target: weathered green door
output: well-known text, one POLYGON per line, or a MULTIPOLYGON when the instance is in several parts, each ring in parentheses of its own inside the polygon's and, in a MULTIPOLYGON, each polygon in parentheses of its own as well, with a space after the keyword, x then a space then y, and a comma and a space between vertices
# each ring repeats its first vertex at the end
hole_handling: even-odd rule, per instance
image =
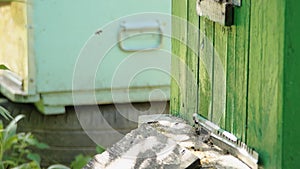
POLYGON ((234 8, 234 26, 223 26, 208 19, 196 15, 196 0, 173 0, 172 10, 174 15, 189 22, 180 25, 177 19, 173 18, 172 65, 171 112, 190 120, 193 113, 197 112, 235 134, 249 145, 258 151, 260 155, 259 164, 265 168, 300 168, 299 157, 299 131, 297 133, 299 117, 300 84, 299 67, 300 61, 299 48, 295 48, 300 42, 298 18, 300 12, 296 8, 300 3, 295 0, 284 1, 280 0, 242 0, 242 6, 234 8))

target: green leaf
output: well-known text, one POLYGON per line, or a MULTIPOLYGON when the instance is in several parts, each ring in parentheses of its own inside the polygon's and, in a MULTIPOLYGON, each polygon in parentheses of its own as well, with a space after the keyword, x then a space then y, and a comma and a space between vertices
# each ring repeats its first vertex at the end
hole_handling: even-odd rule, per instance
POLYGON ((17 126, 18 125, 11 125, 8 129, 8 127, 5 128, 3 133, 2 140, 3 145, 5 145, 10 140, 15 137, 17 137, 18 140, 18 135, 16 134, 17 126))
MULTIPOLYGON (((0 119, 0 145, 2 145, 3 141, 3 137, 4 133, 3 135, 4 129, 3 123, 0 119)), ((0 155, 1 157, 1 153, 0 155)), ((1 149, 0 148, 0 150, 1 150, 1 149)), ((0 167, 0 169, 1 169, 1 168, 0 167)))
MULTIPOLYGON (((0 64, 0 70, 9 70, 9 68, 2 64, 0 64)), ((4 0, 0 0, 0 2, 4 2, 4 0)))
POLYGON ((49 149, 50 148, 49 145, 48 145, 45 143, 39 143, 35 145, 37 146, 36 147, 40 149, 49 149))
POLYGON ((9 160, 5 160, 4 162, 3 160, 3 165, 8 166, 16 166, 17 165, 15 161, 9 160))
POLYGON ((6 119, 7 120, 12 120, 13 118, 10 113, 10 112, 7 111, 4 107, 0 106, 0 115, 6 119))
POLYGON ((4 130, 4 126, 2 120, 0 120, 0 132, 3 132, 4 130))
POLYGON ((15 130, 13 129, 15 128, 18 121, 25 117, 24 115, 19 115, 15 117, 9 124, 6 128, 5 130, 7 133, 11 131, 11 130, 15 130))
POLYGON ((70 166, 71 166, 72 169, 82 169, 92 158, 89 156, 84 156, 81 154, 76 156, 74 161, 72 162, 70 166))
POLYGON ((28 143, 32 146, 35 146, 36 148, 43 149, 47 149, 50 147, 45 143, 40 142, 35 138, 34 138, 32 134, 29 135, 31 136, 27 138, 26 141, 28 143))
POLYGON ((39 165, 41 161, 41 158, 39 154, 33 153, 31 153, 27 155, 27 158, 30 160, 37 162, 39 165))
POLYGON ((23 164, 19 166, 12 168, 13 169, 41 169, 40 166, 37 162, 33 161, 32 162, 23 164))
POLYGON ((47 168, 48 169, 70 169, 70 168, 64 165, 58 164, 54 164, 56 165, 52 165, 47 168))
POLYGON ((96 147, 96 152, 99 154, 103 153, 105 150, 103 147, 99 146, 96 147))
POLYGON ((16 144, 18 141, 18 137, 16 135, 12 135, 14 136, 8 138, 4 141, 2 142, 3 148, 4 151, 8 150, 12 148, 12 145, 16 144))
POLYGON ((31 133, 27 133, 23 138, 25 142, 26 142, 30 145, 34 146, 39 143, 37 139, 35 139, 31 133))
POLYGON ((16 134, 17 122, 26 116, 22 115, 19 115, 15 117, 9 124, 5 129, 3 137, 4 141, 5 140, 11 137, 16 134))

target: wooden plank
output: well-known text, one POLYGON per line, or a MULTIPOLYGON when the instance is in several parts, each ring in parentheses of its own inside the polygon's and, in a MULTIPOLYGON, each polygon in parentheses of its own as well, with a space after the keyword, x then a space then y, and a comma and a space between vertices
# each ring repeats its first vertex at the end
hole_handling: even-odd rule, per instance
POLYGON ((199 86, 198 93, 198 112, 205 117, 206 117, 211 120, 212 112, 212 95, 213 73, 213 60, 214 54, 213 56, 214 51, 213 47, 214 43, 214 23, 211 21, 202 17, 200 17, 200 23, 199 54, 200 58, 198 78, 199 80, 198 88, 199 86))
POLYGON ((199 18, 197 14, 196 16, 196 0, 189 0, 188 3, 188 12, 187 16, 188 22, 187 29, 188 27, 187 42, 188 48, 186 58, 187 69, 186 74, 186 100, 185 100, 187 108, 187 118, 192 121, 192 117, 193 113, 197 112, 197 105, 198 107, 197 98, 198 100, 197 96, 198 88, 197 90, 198 76, 198 57, 199 53, 198 49, 199 45, 199 18))
POLYGON ((171 113, 175 115, 184 115, 184 111, 185 91, 185 62, 186 54, 187 46, 186 48, 187 28, 186 22, 187 14, 187 0, 172 0, 172 12, 173 16, 172 23, 172 55, 172 66, 171 70, 172 74, 171 89, 171 93, 172 97, 171 98, 170 104, 171 113))
POLYGON ((27 31, 28 37, 27 43, 28 43, 28 81, 28 89, 27 93, 32 95, 37 93, 36 76, 37 71, 36 68, 36 58, 34 42, 34 33, 35 30, 33 28, 34 23, 33 19, 34 13, 36 11, 33 11, 34 5, 32 5, 32 1, 33 0, 27 0, 27 4, 31 4, 31 5, 27 5, 27 23, 28 27, 27 31))
POLYGON ((229 46, 234 45, 234 48, 230 47, 231 50, 234 49, 234 59, 233 55, 229 54, 228 60, 229 60, 227 73, 228 77, 227 84, 227 109, 226 126, 228 129, 230 131, 242 140, 245 141, 246 139, 247 109, 247 93, 248 71, 249 42, 249 35, 250 13, 250 1, 244 1, 243 6, 239 8, 235 8, 235 25, 232 29, 231 35, 229 37, 234 39, 230 40, 232 44, 228 44, 229 46), (229 66, 234 67, 233 70, 229 70, 229 66))
POLYGON ((236 83, 236 69, 235 58, 239 56, 235 56, 236 34, 236 28, 237 27, 233 26, 228 28, 227 29, 227 52, 227 62, 226 81, 226 114, 224 119, 225 121, 225 129, 228 131, 233 131, 231 130, 235 127, 233 124, 235 113, 236 103, 235 105, 236 100, 235 100, 236 88, 235 81, 236 83))
POLYGON ((283 17, 284 15, 284 2, 280 0, 273 1, 271 0, 267 0, 263 1, 251 1, 250 49, 249 50, 249 74, 248 109, 248 120, 247 141, 250 146, 255 147, 260 155, 260 163, 266 168, 281 168, 282 159, 281 152, 281 148, 282 144, 281 139, 281 133, 282 111, 280 108, 282 91, 280 83, 282 83, 281 66, 283 54, 283 36, 282 32, 284 21, 283 17))
POLYGON ((283 93, 284 91, 283 100, 283 128, 282 132, 283 134, 282 163, 282 168, 300 168, 300 132, 296 132, 299 128, 300 110, 300 92, 299 88, 300 84, 299 72, 300 58, 300 50, 298 46, 300 43, 300 29, 299 20, 300 10, 299 12, 300 1, 294 0, 286 0, 285 3, 286 3, 285 22, 285 26, 284 30, 279 30, 285 32, 285 36, 284 43, 285 41, 284 55, 285 53, 283 68, 284 68, 283 79, 283 93))
POLYGON ((23 87, 26 92, 27 90, 28 71, 27 67, 28 61, 28 56, 27 52, 28 48, 27 37, 27 27, 26 29, 27 21, 27 15, 26 4, 22 2, 9 2, 11 3, 4 2, 0 2, 0 44, 2 45, 0 48, 0 64, 6 65, 11 71, 15 73, 26 82, 23 87))
POLYGON ((226 101, 226 83, 227 61, 227 51, 228 35, 227 28, 219 24, 215 24, 215 29, 214 48, 215 52, 214 50, 213 77, 214 77, 213 82, 213 95, 212 122, 219 125, 220 127, 224 128, 225 123, 226 101))

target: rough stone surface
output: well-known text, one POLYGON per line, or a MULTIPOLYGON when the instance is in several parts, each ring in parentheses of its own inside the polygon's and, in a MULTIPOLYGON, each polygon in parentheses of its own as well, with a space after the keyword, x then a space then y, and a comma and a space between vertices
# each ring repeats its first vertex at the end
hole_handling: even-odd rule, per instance
POLYGON ((201 130, 200 135, 196 134, 195 130, 192 126, 187 124, 184 120, 170 115, 146 115, 139 117, 139 124, 146 123, 157 129, 157 131, 176 141, 180 145, 191 151, 195 155, 201 159, 202 168, 219 169, 249 169, 249 167, 238 159, 224 151, 218 147, 214 145, 207 143, 208 135, 209 133, 201 130))
POLYGON ((95 157, 85 168, 89 169, 98 168, 113 169, 117 168, 128 169, 134 168, 135 169, 172 169, 187 168, 181 165, 188 165, 183 162, 182 159, 193 159, 191 160, 185 160, 191 162, 197 161, 198 158, 192 154, 187 150, 181 147, 172 139, 160 133, 155 129, 148 124, 142 124, 138 129, 134 130, 128 134, 121 140, 103 153, 95 156, 95 157))
POLYGON ((248 169, 249 167, 236 158, 214 145, 202 141, 207 139, 205 134, 209 133, 196 134, 195 129, 183 120, 169 115, 148 115, 139 117, 139 128, 126 135, 123 139, 105 152, 97 156, 87 165, 86 169, 116 168, 153 169, 157 168, 162 169, 168 168, 172 169, 181 168, 199 168, 200 166, 196 159, 201 159, 201 168, 234 169, 248 169))

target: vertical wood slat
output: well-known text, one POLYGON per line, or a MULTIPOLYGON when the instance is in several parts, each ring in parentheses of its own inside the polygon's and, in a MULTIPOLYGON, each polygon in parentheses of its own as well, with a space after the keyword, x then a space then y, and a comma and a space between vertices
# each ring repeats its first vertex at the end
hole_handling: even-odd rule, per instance
POLYGON ((242 7, 235 8, 235 19, 234 17, 235 24, 229 32, 228 54, 227 63, 228 67, 227 72, 227 83, 226 122, 226 130, 230 131, 238 137, 244 141, 246 141, 247 109, 247 96, 248 68, 249 46, 249 40, 250 32, 249 34, 250 16, 250 0, 245 0, 242 7))
POLYGON ((172 76, 171 87, 171 93, 172 97, 170 101, 171 105, 170 107, 171 111, 171 113, 178 116, 181 115, 180 112, 182 113, 185 112, 183 108, 184 108, 185 94, 185 79, 184 66, 182 63, 186 62, 185 61, 187 46, 186 48, 187 29, 187 25, 183 24, 182 20, 183 21, 186 20, 187 16, 187 0, 173 0, 172 3, 172 13, 173 17, 172 22, 173 27, 172 30, 172 55, 173 53, 172 60, 172 65, 171 72, 172 76), (173 38, 175 37, 179 39, 177 39, 173 38))
MULTIPOLYGON (((235 127, 233 123, 233 119, 236 114, 236 105, 237 99, 236 101, 235 95, 237 94, 236 89, 236 75, 238 72, 235 60, 237 56, 236 55, 235 51, 236 47, 236 28, 237 27, 233 26, 229 28, 228 27, 227 33, 228 31, 227 44, 227 61, 226 82, 226 116, 224 117, 225 123, 225 130, 233 132, 233 128, 235 127)), ((242 71, 244 70, 239 70, 242 71)))
POLYGON ((212 120, 215 124, 219 124, 223 129, 225 127, 226 103, 226 83, 227 61, 227 53, 228 33, 228 29, 220 24, 216 23, 215 26, 214 50, 213 77, 214 77, 213 82, 213 98, 212 102, 213 104, 212 112, 213 110, 212 120))
POLYGON ((188 48, 186 58, 187 69, 186 74, 186 90, 185 88, 186 94, 186 101, 185 99, 187 114, 187 119, 191 121, 193 113, 197 112, 197 105, 198 107, 197 98, 198 100, 197 95, 198 89, 197 91, 198 81, 198 54, 199 56, 198 49, 199 27, 199 18, 196 14, 195 16, 196 10, 196 0, 188 0, 188 5, 187 22, 188 20, 187 27, 188 25, 187 42, 188 48))
POLYGON ((284 54, 285 54, 283 66, 284 70, 283 79, 283 89, 284 93, 283 100, 283 106, 281 107, 283 111, 283 133, 282 164, 282 168, 300 168, 300 132, 298 132, 299 127, 300 111, 300 92, 299 88, 300 84, 299 72, 300 58, 300 48, 298 47, 300 43, 300 27, 299 20, 300 10, 299 12, 300 1, 296 0, 290 0, 286 1, 285 24, 284 30, 285 34, 284 54))
POLYGON ((198 88, 198 113, 209 119, 211 119, 212 115, 212 102, 213 74, 213 62, 214 52, 213 48, 214 40, 214 23, 204 18, 200 17, 200 21, 199 26, 200 26, 199 47, 199 58, 200 56, 199 65, 199 70, 198 77, 199 81, 198 88))
POLYGON ((281 135, 282 111, 280 107, 282 103, 282 92, 281 85, 282 81, 281 68, 283 56, 283 39, 284 9, 284 1, 278 0, 253 1, 251 3, 250 47, 249 52, 249 77, 248 100, 248 120, 247 141, 250 146, 255 147, 261 156, 260 163, 266 168, 281 168, 282 158, 281 153, 282 149, 281 135))

